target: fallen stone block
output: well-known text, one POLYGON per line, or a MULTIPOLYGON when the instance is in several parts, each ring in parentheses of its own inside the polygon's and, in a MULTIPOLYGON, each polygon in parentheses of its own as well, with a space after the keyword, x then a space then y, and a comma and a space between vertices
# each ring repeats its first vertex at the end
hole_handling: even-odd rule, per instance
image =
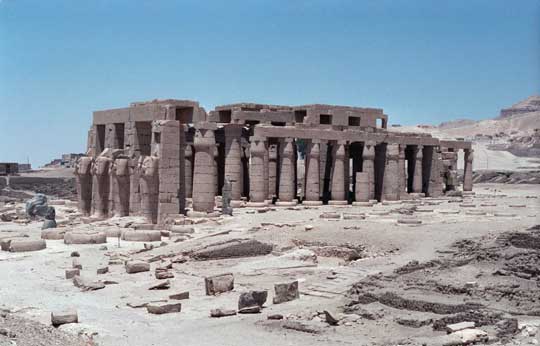
POLYGON ((51 313, 51 322, 54 327, 57 327, 61 325, 72 323, 78 323, 78 316, 77 311, 71 310, 69 311, 59 312, 55 312, 51 313))
POLYGON ((64 240, 65 230, 64 230, 53 228, 50 229, 48 229, 42 230, 41 235, 41 239, 52 240, 64 240))
POLYGON ((78 269, 73 268, 71 269, 66 269, 65 272, 65 278, 67 279, 71 279, 75 277, 80 275, 80 270, 78 269))
POLYGON ((41 240, 29 240, 15 239, 10 241, 9 247, 9 251, 12 252, 24 252, 37 251, 42 250, 46 248, 46 244, 45 240, 39 239, 41 240))
POLYGON ((64 244, 100 244, 107 242, 106 232, 83 232, 71 231, 65 233, 64 240, 64 244))
POLYGON ((465 330, 460 330, 453 333, 447 335, 448 341, 444 342, 443 345, 446 346, 463 345, 467 345, 479 342, 487 342, 489 338, 488 339, 488 335, 485 331, 478 329, 463 329, 465 330))
POLYGON ((321 332, 320 328, 319 328, 313 324, 297 321, 289 320, 285 320, 287 321, 284 321, 282 326, 283 328, 312 334, 318 334, 321 332))
POLYGON ((267 318, 269 320, 281 320, 283 319, 283 315, 281 314, 270 314, 272 315, 268 315, 267 318))
POLYGON ((262 308, 259 306, 252 306, 250 307, 246 307, 238 310, 238 313, 245 314, 249 314, 260 313, 262 308))
POLYGON ((70 257, 80 257, 80 253, 77 251, 73 251, 72 253, 71 251, 70 257))
POLYGON ((155 273, 155 275, 156 279, 160 280, 165 279, 174 278, 174 274, 166 269, 160 268, 156 268, 155 273))
POLYGON ((97 274, 105 274, 109 272, 109 268, 106 266, 107 267, 102 267, 97 269, 97 274))
POLYGON ((446 326, 446 329, 447 333, 451 333, 465 329, 472 328, 476 327, 475 326, 475 322, 460 322, 458 323, 450 324, 446 326))
POLYGON ((128 261, 125 266, 126 270, 127 273, 130 274, 148 271, 150 271, 150 264, 146 262, 140 261, 128 261))
POLYGON ((225 274, 217 275, 205 278, 205 285, 206 295, 214 295, 230 291, 234 289, 234 277, 232 273, 227 273, 225 274))
POLYGON ((151 286, 151 287, 147 288, 150 290, 160 290, 169 289, 170 287, 170 282, 168 279, 167 281, 161 282, 151 286))
POLYGON ((261 256, 272 253, 273 245, 264 243, 251 239, 234 239, 228 241, 210 245, 201 249, 195 251, 189 256, 196 260, 208 260, 230 258, 261 256))
POLYGON ((137 230, 133 231, 127 230, 122 233, 122 240, 127 241, 135 241, 146 242, 161 241, 161 232, 158 230, 137 230))
POLYGON ((359 250, 352 248, 341 246, 321 246, 317 247, 310 247, 317 256, 326 257, 334 257, 341 258, 347 261, 351 261, 356 260, 362 258, 362 254, 359 250))
POLYGON ((337 325, 339 321, 332 313, 326 310, 324 310, 325 320, 329 325, 337 325))
POLYGON ((298 281, 293 281, 295 282, 287 283, 275 284, 274 286, 275 294, 273 300, 273 304, 278 304, 294 300, 300 298, 298 287, 298 281))
POLYGON ((340 219, 341 217, 342 216, 338 213, 326 212, 319 215, 321 216, 318 216, 322 219, 340 219))
POLYGON ((180 225, 172 225, 169 230, 171 233, 180 234, 191 234, 195 232, 194 228, 180 225))
POLYGON ((88 291, 97 290, 105 288, 105 284, 101 282, 88 282, 84 280, 79 276, 74 276, 76 277, 73 277, 73 285, 79 288, 83 291, 88 291))
POLYGON ((23 235, 18 235, 16 236, 10 236, 3 238, 0 239, 0 249, 3 251, 9 251, 9 248, 12 240, 23 239, 27 238, 27 236, 23 235))
POLYGON ((422 224, 422 221, 417 219, 405 219, 401 218, 403 219, 399 219, 398 218, 397 223, 400 224, 417 225, 422 224))
POLYGON ((365 218, 365 214, 346 213, 345 213, 343 215, 343 219, 346 220, 364 220, 365 218))
POLYGON ((187 291, 183 292, 177 294, 174 294, 169 296, 169 299, 176 300, 182 300, 189 299, 189 292, 187 291))
POLYGON ((224 309, 218 308, 216 309, 212 309, 209 316, 218 318, 220 317, 224 317, 237 315, 235 310, 228 309, 224 309))
POLYGON ((241 293, 238 303, 238 307, 239 313, 243 313, 247 312, 251 313, 256 312, 249 308, 257 307, 259 308, 257 312, 260 312, 260 310, 266 301, 268 295, 268 291, 263 290, 261 291, 250 291, 241 293))
POLYGON ((176 313, 181 312, 181 303, 151 303, 146 305, 147 311, 148 313, 155 314, 159 314, 176 313))

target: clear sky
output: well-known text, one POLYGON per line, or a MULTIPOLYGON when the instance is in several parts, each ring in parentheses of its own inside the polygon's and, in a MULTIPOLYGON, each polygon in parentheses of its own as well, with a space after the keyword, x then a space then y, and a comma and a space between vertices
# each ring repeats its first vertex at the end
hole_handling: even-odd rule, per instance
POLYGON ((93 110, 128 106, 129 102, 159 98, 196 99, 208 110, 220 104, 244 101, 279 104, 325 103, 383 108, 393 124, 434 123, 459 118, 481 119, 497 116, 500 109, 540 91, 540 0, 460 0, 444 1, 426 0, 314 1, 294 0, 213 1, 119 0, 66 1, 46 0, 0 0, 0 161, 25 161, 28 156, 32 164, 41 165, 66 152, 84 152, 93 110))

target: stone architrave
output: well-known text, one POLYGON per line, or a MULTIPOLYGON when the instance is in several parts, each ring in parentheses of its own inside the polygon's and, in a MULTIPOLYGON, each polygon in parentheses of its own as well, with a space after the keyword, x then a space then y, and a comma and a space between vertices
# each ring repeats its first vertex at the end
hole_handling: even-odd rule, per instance
POLYGON ((111 167, 111 174, 112 178, 115 182, 116 190, 114 196, 114 216, 129 216, 130 189, 130 176, 129 159, 126 157, 119 157, 114 160, 111 167))
POLYGON ((473 185, 472 179, 473 165, 473 161, 474 157, 473 152, 475 152, 471 149, 465 149, 464 152, 464 159, 465 163, 464 168, 463 187, 463 191, 472 191, 473 185))
POLYGON ((77 183, 77 187, 78 203, 79 210, 84 216, 88 216, 91 214, 92 206, 92 174, 93 158, 88 156, 83 156, 78 159, 75 166, 75 174, 77 183))
POLYGON ((385 200, 394 201, 399 199, 400 183, 400 174, 398 161, 399 161, 399 144, 387 144, 386 155, 386 160, 383 181, 383 199, 385 200))
POLYGON ((292 202, 295 196, 296 192, 294 184, 294 168, 295 164, 294 160, 295 156, 294 147, 294 138, 285 138, 283 142, 284 149, 281 152, 280 166, 279 189, 279 200, 282 202, 292 202))
POLYGON ((414 165, 413 183, 412 187, 414 193, 421 193, 422 191, 422 170, 423 150, 423 146, 421 145, 417 145, 414 149, 415 167, 414 165))
POLYGON ((367 174, 367 179, 368 189, 367 193, 368 197, 368 200, 373 200, 375 197, 375 167, 374 163, 375 155, 375 147, 374 143, 370 142, 366 142, 364 146, 362 155, 363 161, 362 168, 362 172, 367 174))
POLYGON ((312 140, 308 145, 307 158, 306 157, 305 197, 306 201, 313 202, 320 202, 320 141, 316 140, 312 140))
POLYGON ((345 163, 346 157, 346 153, 345 148, 346 142, 342 141, 338 141, 334 146, 333 151, 333 157, 334 165, 332 173, 331 196, 331 201, 339 201, 339 202, 347 200, 347 191, 345 190, 346 172, 346 167, 345 163))
POLYGON ((233 201, 240 201, 242 196, 243 186, 243 179, 242 152, 241 143, 243 126, 238 124, 230 124, 225 126, 224 130, 225 134, 225 178, 229 180, 232 184, 231 197, 233 201))
POLYGON ((141 213, 150 223, 157 223, 158 215, 159 178, 159 158, 155 156, 146 156, 144 157, 140 157, 139 162, 141 202, 141 213))
POLYGON ((251 137, 250 154, 250 168, 249 172, 250 176, 249 178, 250 186, 250 202, 264 202, 267 197, 264 185, 265 185, 264 168, 264 158, 266 150, 265 139, 263 138, 251 137))
POLYGON ((216 182, 217 178, 214 157, 214 153, 216 146, 214 132, 216 125, 208 123, 201 123, 197 125, 194 137, 195 156, 194 161, 193 190, 193 210, 199 212, 213 212, 215 203, 215 197, 217 190, 216 182))
POLYGON ((102 219, 103 218, 107 218, 109 213, 109 201, 110 179, 109 171, 112 160, 108 157, 104 156, 100 156, 95 159, 92 170, 94 191, 93 202, 94 217, 102 219))

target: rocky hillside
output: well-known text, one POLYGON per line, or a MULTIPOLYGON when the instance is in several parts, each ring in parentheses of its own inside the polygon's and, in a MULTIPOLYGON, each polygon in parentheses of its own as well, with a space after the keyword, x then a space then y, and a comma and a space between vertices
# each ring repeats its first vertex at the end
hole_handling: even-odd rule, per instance
POLYGON ((540 113, 540 95, 535 95, 530 97, 518 103, 513 105, 512 107, 501 110, 500 115, 498 119, 503 119, 516 116, 524 115, 530 113, 540 113))

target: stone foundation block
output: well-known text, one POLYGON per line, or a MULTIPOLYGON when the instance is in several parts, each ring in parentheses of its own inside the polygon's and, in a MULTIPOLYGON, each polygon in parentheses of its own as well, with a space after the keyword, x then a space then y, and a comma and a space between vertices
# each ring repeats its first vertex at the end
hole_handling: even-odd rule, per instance
POLYGON ((9 251, 12 252, 24 252, 37 251, 42 250, 46 248, 46 244, 45 240, 25 240, 15 239, 17 240, 12 240, 9 245, 9 251))
POLYGON ((122 240, 127 241, 135 241, 146 242, 161 241, 161 232, 158 230, 139 230, 133 231, 127 230, 122 233, 122 240))
POLYGON ((99 232, 66 232, 64 238, 64 244, 99 244, 106 243, 107 241, 105 232, 99 232))
POLYGON ((51 313, 51 322, 54 327, 57 327, 64 324, 74 323, 78 323, 78 316, 77 311, 71 310, 69 311, 59 312, 55 312, 51 313))
POLYGON ((295 282, 287 283, 275 284, 274 286, 275 294, 273 300, 273 304, 278 304, 294 300, 300 298, 298 287, 298 281, 293 281, 295 282))
POLYGON ((205 278, 205 283, 206 295, 214 295, 230 291, 234 289, 234 277, 232 273, 222 274, 205 278))
POLYGON ((150 264, 146 262, 140 261, 128 261, 125 266, 126 270, 127 273, 130 274, 148 271, 150 271, 150 264))

